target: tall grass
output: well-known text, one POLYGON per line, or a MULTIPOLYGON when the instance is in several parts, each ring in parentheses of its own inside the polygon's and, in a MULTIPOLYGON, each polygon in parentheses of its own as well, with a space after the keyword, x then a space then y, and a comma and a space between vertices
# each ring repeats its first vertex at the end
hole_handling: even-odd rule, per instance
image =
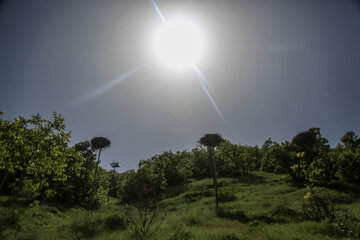
MULTIPOLYGON (((330 194, 340 210, 348 207, 349 211, 338 211, 335 218, 331 220, 309 221, 302 218, 303 210, 305 189, 293 187, 284 180, 283 176, 269 173, 255 172, 246 179, 219 179, 220 187, 220 210, 216 213, 212 179, 194 180, 185 187, 183 192, 172 194, 160 204, 159 211, 167 213, 160 216, 156 222, 157 227, 145 238, 160 240, 264 240, 303 240, 359 239, 359 232, 360 200, 355 193, 323 188, 322 190, 330 194)), ((126 214, 126 207, 118 203, 117 199, 110 199, 110 203, 95 211, 90 211, 80 208, 59 209, 55 206, 40 205, 36 202, 29 206, 11 210, 0 205, 0 239, 21 239, 25 240, 40 239, 56 239, 138 240, 139 236, 136 232, 136 225, 142 222, 136 218, 137 211, 133 208, 131 214, 126 214), (135 218, 129 219, 130 215, 135 216, 135 218)))

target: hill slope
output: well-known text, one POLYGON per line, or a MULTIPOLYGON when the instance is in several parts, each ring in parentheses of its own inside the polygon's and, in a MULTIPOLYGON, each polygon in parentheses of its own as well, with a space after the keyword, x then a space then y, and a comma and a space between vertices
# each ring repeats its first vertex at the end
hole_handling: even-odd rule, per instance
MULTIPOLYGON (((253 172, 246 179, 237 180, 225 178, 219 179, 220 186, 220 211, 215 212, 215 202, 211 179, 193 180, 185 186, 184 190, 179 193, 180 189, 174 189, 172 196, 163 200, 155 213, 154 221, 149 228, 153 233, 149 239, 179 240, 200 239, 212 240, 261 239, 286 239, 290 240, 311 239, 340 239, 332 232, 337 223, 331 223, 327 220, 320 222, 302 221, 302 209, 306 190, 290 186, 285 180, 285 176, 261 172, 253 172)), ((136 239, 140 237, 134 235, 134 228, 129 228, 129 220, 133 219, 138 225, 140 220, 130 208, 122 205, 115 199, 111 199, 109 204, 96 211, 87 211, 81 208, 59 209, 55 206, 33 204, 29 207, 14 211, 0 206, 0 222, 5 239, 136 239)), ((349 208, 352 215, 360 217, 360 198, 352 191, 343 192, 327 189, 322 189, 331 195, 338 203, 337 207, 349 208)), ((146 213, 151 217, 151 209, 146 213)))

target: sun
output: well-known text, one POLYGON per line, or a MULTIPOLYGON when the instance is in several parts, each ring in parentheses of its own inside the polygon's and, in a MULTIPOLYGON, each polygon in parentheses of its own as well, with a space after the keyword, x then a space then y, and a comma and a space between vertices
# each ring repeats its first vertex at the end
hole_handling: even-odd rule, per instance
POLYGON ((204 47, 204 39, 202 33, 196 25, 189 20, 182 18, 177 18, 171 20, 165 21, 156 33, 154 38, 153 49, 155 55, 160 61, 162 63, 172 69, 177 70, 182 70, 195 64, 202 58, 204 47))

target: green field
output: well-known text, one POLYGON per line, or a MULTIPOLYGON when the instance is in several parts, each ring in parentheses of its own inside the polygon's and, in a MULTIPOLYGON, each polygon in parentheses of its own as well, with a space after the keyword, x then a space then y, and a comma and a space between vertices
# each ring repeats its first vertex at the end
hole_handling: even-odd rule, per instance
MULTIPOLYGON (((238 180, 227 178, 219 179, 220 187, 220 211, 216 214, 215 207, 214 189, 212 187, 212 179, 191 180, 182 192, 176 191, 169 197, 160 202, 154 221, 150 228, 151 233, 147 237, 151 239, 178 240, 195 239, 233 240, 240 239, 287 239, 291 240, 328 239, 340 239, 339 235, 333 233, 332 229, 337 228, 340 223, 327 220, 319 222, 302 220, 301 216, 306 190, 289 185, 286 180, 286 176, 261 172, 253 172, 248 177, 238 180)), ((109 203, 96 211, 88 211, 82 208, 65 208, 55 204, 42 205, 35 202, 26 207, 13 210, 4 206, 7 197, 1 197, 1 230, 4 239, 140 239, 135 233, 136 224, 140 224, 133 215, 135 211, 126 206, 120 204, 117 199, 110 199, 109 203)), ((336 208, 347 208, 353 216, 360 216, 360 200, 353 190, 339 191, 327 189, 323 189, 337 200, 336 208)))

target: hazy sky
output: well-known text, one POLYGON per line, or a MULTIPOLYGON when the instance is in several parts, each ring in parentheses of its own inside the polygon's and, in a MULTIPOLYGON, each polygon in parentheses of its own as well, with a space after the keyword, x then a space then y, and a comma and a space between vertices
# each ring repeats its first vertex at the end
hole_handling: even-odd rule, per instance
POLYGON ((269 137, 277 141, 290 140, 297 132, 313 127, 320 127, 323 135, 334 145, 348 129, 360 134, 360 6, 358 1, 344 0, 301 0, 195 1, 156 1, 166 19, 181 14, 198 24, 206 37, 206 52, 198 66, 213 87, 213 97, 224 116, 225 122, 220 118, 201 86, 194 71, 174 72, 162 66, 155 60, 150 48, 150 40, 162 22, 150 0, 108 1, 10 0, 0 3, 0 109, 5 110, 5 118, 12 119, 20 114, 27 117, 37 112, 48 119, 54 110, 64 114, 68 131, 72 131, 73 143, 102 135, 112 140, 112 147, 104 152, 102 166, 108 168, 111 161, 119 161, 123 170, 137 167, 138 161, 152 156, 163 151, 191 149, 203 134, 217 132, 233 142, 251 145, 261 145, 269 137), (118 84, 112 84, 118 78, 141 65, 139 70, 118 84), (99 91, 105 86, 112 86, 108 91, 99 91))

